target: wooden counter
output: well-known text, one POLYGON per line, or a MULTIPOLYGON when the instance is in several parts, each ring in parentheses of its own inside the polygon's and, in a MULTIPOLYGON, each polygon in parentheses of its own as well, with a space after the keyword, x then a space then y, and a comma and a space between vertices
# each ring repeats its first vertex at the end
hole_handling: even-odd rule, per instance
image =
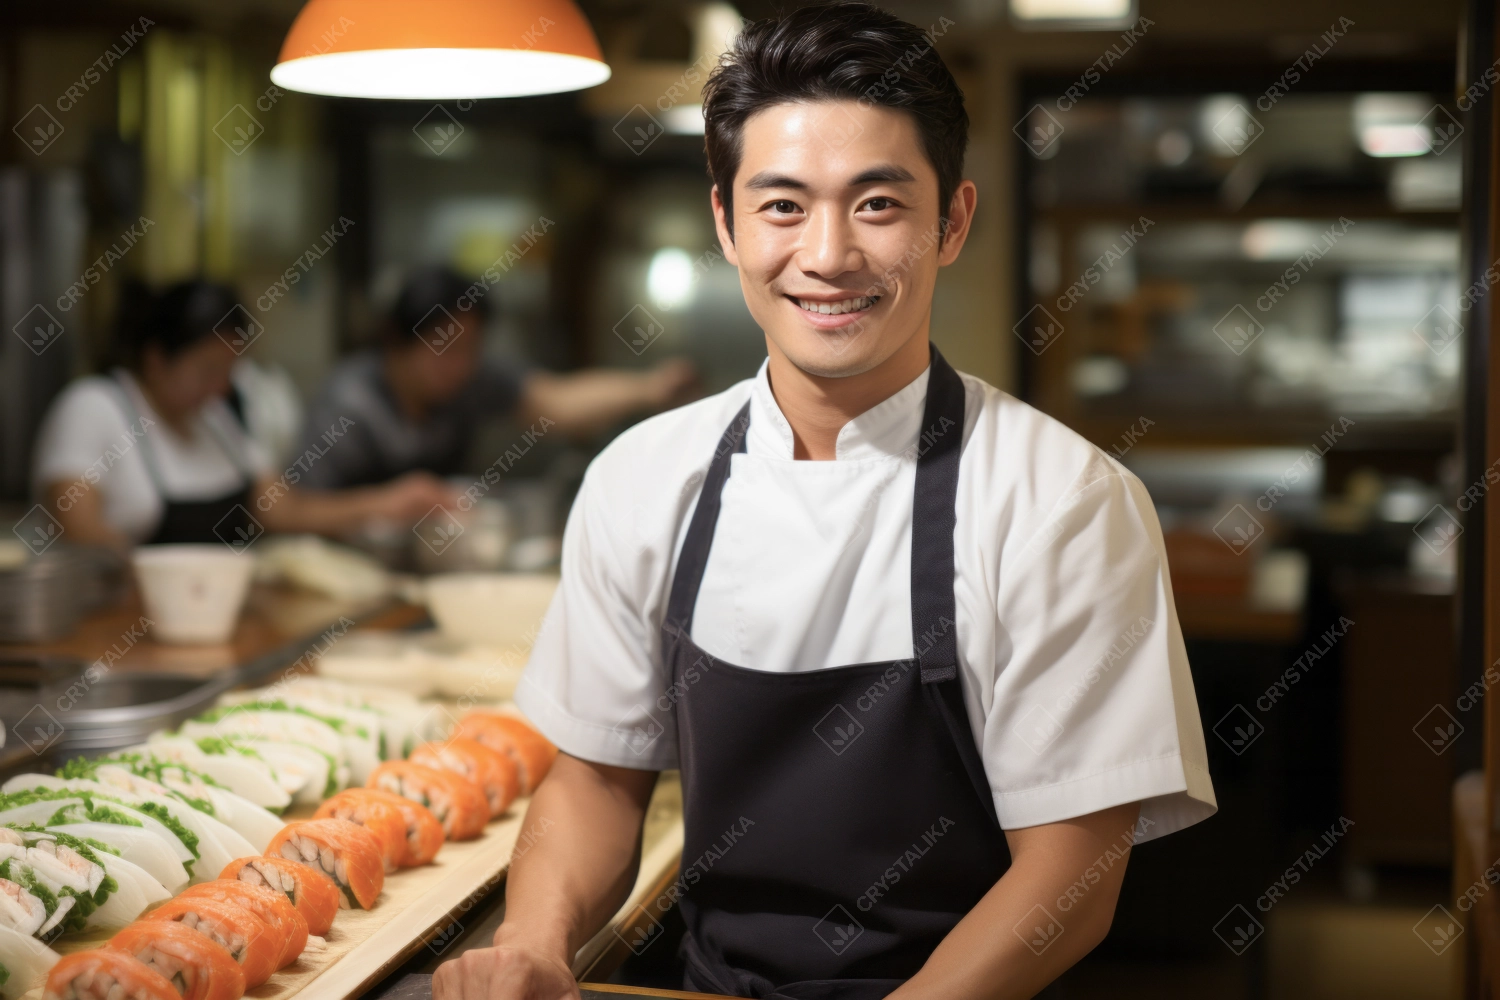
POLYGON ((301 589, 254 585, 230 642, 217 645, 185 646, 157 643, 142 624, 143 610, 134 591, 121 605, 89 615, 69 638, 43 644, 0 644, 0 659, 72 658, 86 665, 104 658, 111 671, 175 674, 207 678, 238 669, 250 680, 293 662, 311 649, 325 648, 350 628, 348 621, 364 628, 400 629, 421 623, 427 616, 423 608, 390 599, 363 601, 339 600, 301 589))

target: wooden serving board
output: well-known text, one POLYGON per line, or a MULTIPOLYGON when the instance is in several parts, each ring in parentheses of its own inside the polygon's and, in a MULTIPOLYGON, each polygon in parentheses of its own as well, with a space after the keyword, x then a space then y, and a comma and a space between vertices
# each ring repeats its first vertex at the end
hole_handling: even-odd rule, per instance
MULTIPOLYGON (((523 832, 524 819, 530 798, 517 800, 505 816, 490 823, 480 839, 445 843, 431 865, 389 873, 374 909, 341 909, 322 949, 309 948, 297 961, 274 974, 268 982, 244 994, 256 1000, 349 1000, 364 993, 425 946, 438 955, 461 934, 471 910, 491 891, 500 886, 515 851, 535 842, 537 823, 523 832)), ((648 817, 642 861, 635 888, 613 922, 581 949, 574 969, 583 972, 623 940, 615 935, 675 874, 680 859, 682 839, 679 785, 671 774, 660 783, 648 817)), ((53 946, 63 954, 103 945, 112 934, 97 932, 63 938, 53 946)), ((40 987, 26 995, 26 1000, 40 998, 40 987)), ((287 819, 306 818, 290 813, 287 819)))

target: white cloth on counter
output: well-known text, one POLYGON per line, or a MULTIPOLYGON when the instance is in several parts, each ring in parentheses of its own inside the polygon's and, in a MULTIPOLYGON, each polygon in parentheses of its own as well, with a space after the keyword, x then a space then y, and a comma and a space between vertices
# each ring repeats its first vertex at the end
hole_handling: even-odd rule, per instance
MULTIPOLYGON (((718 438, 748 397, 752 403, 746 454, 735 454, 692 628, 692 640, 714 656, 752 670, 792 672, 911 657, 910 546, 916 447, 928 373, 841 428, 834 461, 794 461, 792 430, 775 402, 764 364, 758 375, 714 396, 644 421, 621 435, 591 464, 570 515, 563 544, 562 579, 515 697, 520 707, 560 749, 586 760, 632 768, 663 769, 679 765, 671 705, 692 692, 668 692, 659 634, 678 553, 718 438)), ((1136 476, 1064 425, 977 379, 964 374, 967 401, 955 531, 957 638, 965 702, 1002 825, 1010 830, 1059 821, 1135 801, 1143 802, 1138 842, 1202 821, 1217 811, 1194 690, 1173 601, 1160 527, 1148 495, 1136 476)))
POLYGON ((186 437, 166 423, 151 406, 132 375, 121 373, 121 377, 90 376, 73 381, 52 403, 39 431, 33 461, 33 493, 40 499, 49 483, 76 482, 101 494, 107 524, 137 542, 152 536, 164 512, 164 505, 146 464, 143 435, 148 439, 152 458, 171 499, 191 501, 221 497, 243 482, 244 475, 225 447, 235 448, 248 468, 263 476, 271 470, 270 462, 222 399, 213 399, 191 420, 186 437), (123 389, 138 417, 127 412, 120 397, 123 389))

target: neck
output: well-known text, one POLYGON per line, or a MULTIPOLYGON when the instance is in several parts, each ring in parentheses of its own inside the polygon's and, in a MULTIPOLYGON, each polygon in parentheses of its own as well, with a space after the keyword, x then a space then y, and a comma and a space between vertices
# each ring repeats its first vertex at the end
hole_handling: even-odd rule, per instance
POLYGON ((924 328, 887 359, 868 371, 852 376, 830 378, 811 374, 799 368, 768 339, 768 373, 773 396, 792 430, 794 441, 794 460, 835 460, 837 438, 844 425, 907 386, 925 370, 930 360, 929 339, 924 328))
POLYGON ((426 411, 426 401, 422 396, 413 380, 408 375, 408 368, 400 363, 400 356, 398 352, 387 350, 383 355, 384 374, 395 398, 399 409, 409 419, 420 422, 426 411))
POLYGON ((164 405, 161 393, 154 391, 151 379, 138 371, 131 371, 131 375, 136 385, 157 417, 178 434, 185 437, 190 435, 192 412, 177 412, 164 405))

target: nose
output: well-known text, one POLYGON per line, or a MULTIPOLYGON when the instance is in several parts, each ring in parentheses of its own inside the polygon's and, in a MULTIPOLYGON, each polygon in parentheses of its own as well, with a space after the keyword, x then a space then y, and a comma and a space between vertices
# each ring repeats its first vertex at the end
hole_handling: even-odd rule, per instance
POLYGON ((814 207, 803 231, 803 240, 795 261, 800 270, 811 276, 829 279, 862 268, 862 253, 854 244, 851 221, 836 209, 821 209, 814 207))

